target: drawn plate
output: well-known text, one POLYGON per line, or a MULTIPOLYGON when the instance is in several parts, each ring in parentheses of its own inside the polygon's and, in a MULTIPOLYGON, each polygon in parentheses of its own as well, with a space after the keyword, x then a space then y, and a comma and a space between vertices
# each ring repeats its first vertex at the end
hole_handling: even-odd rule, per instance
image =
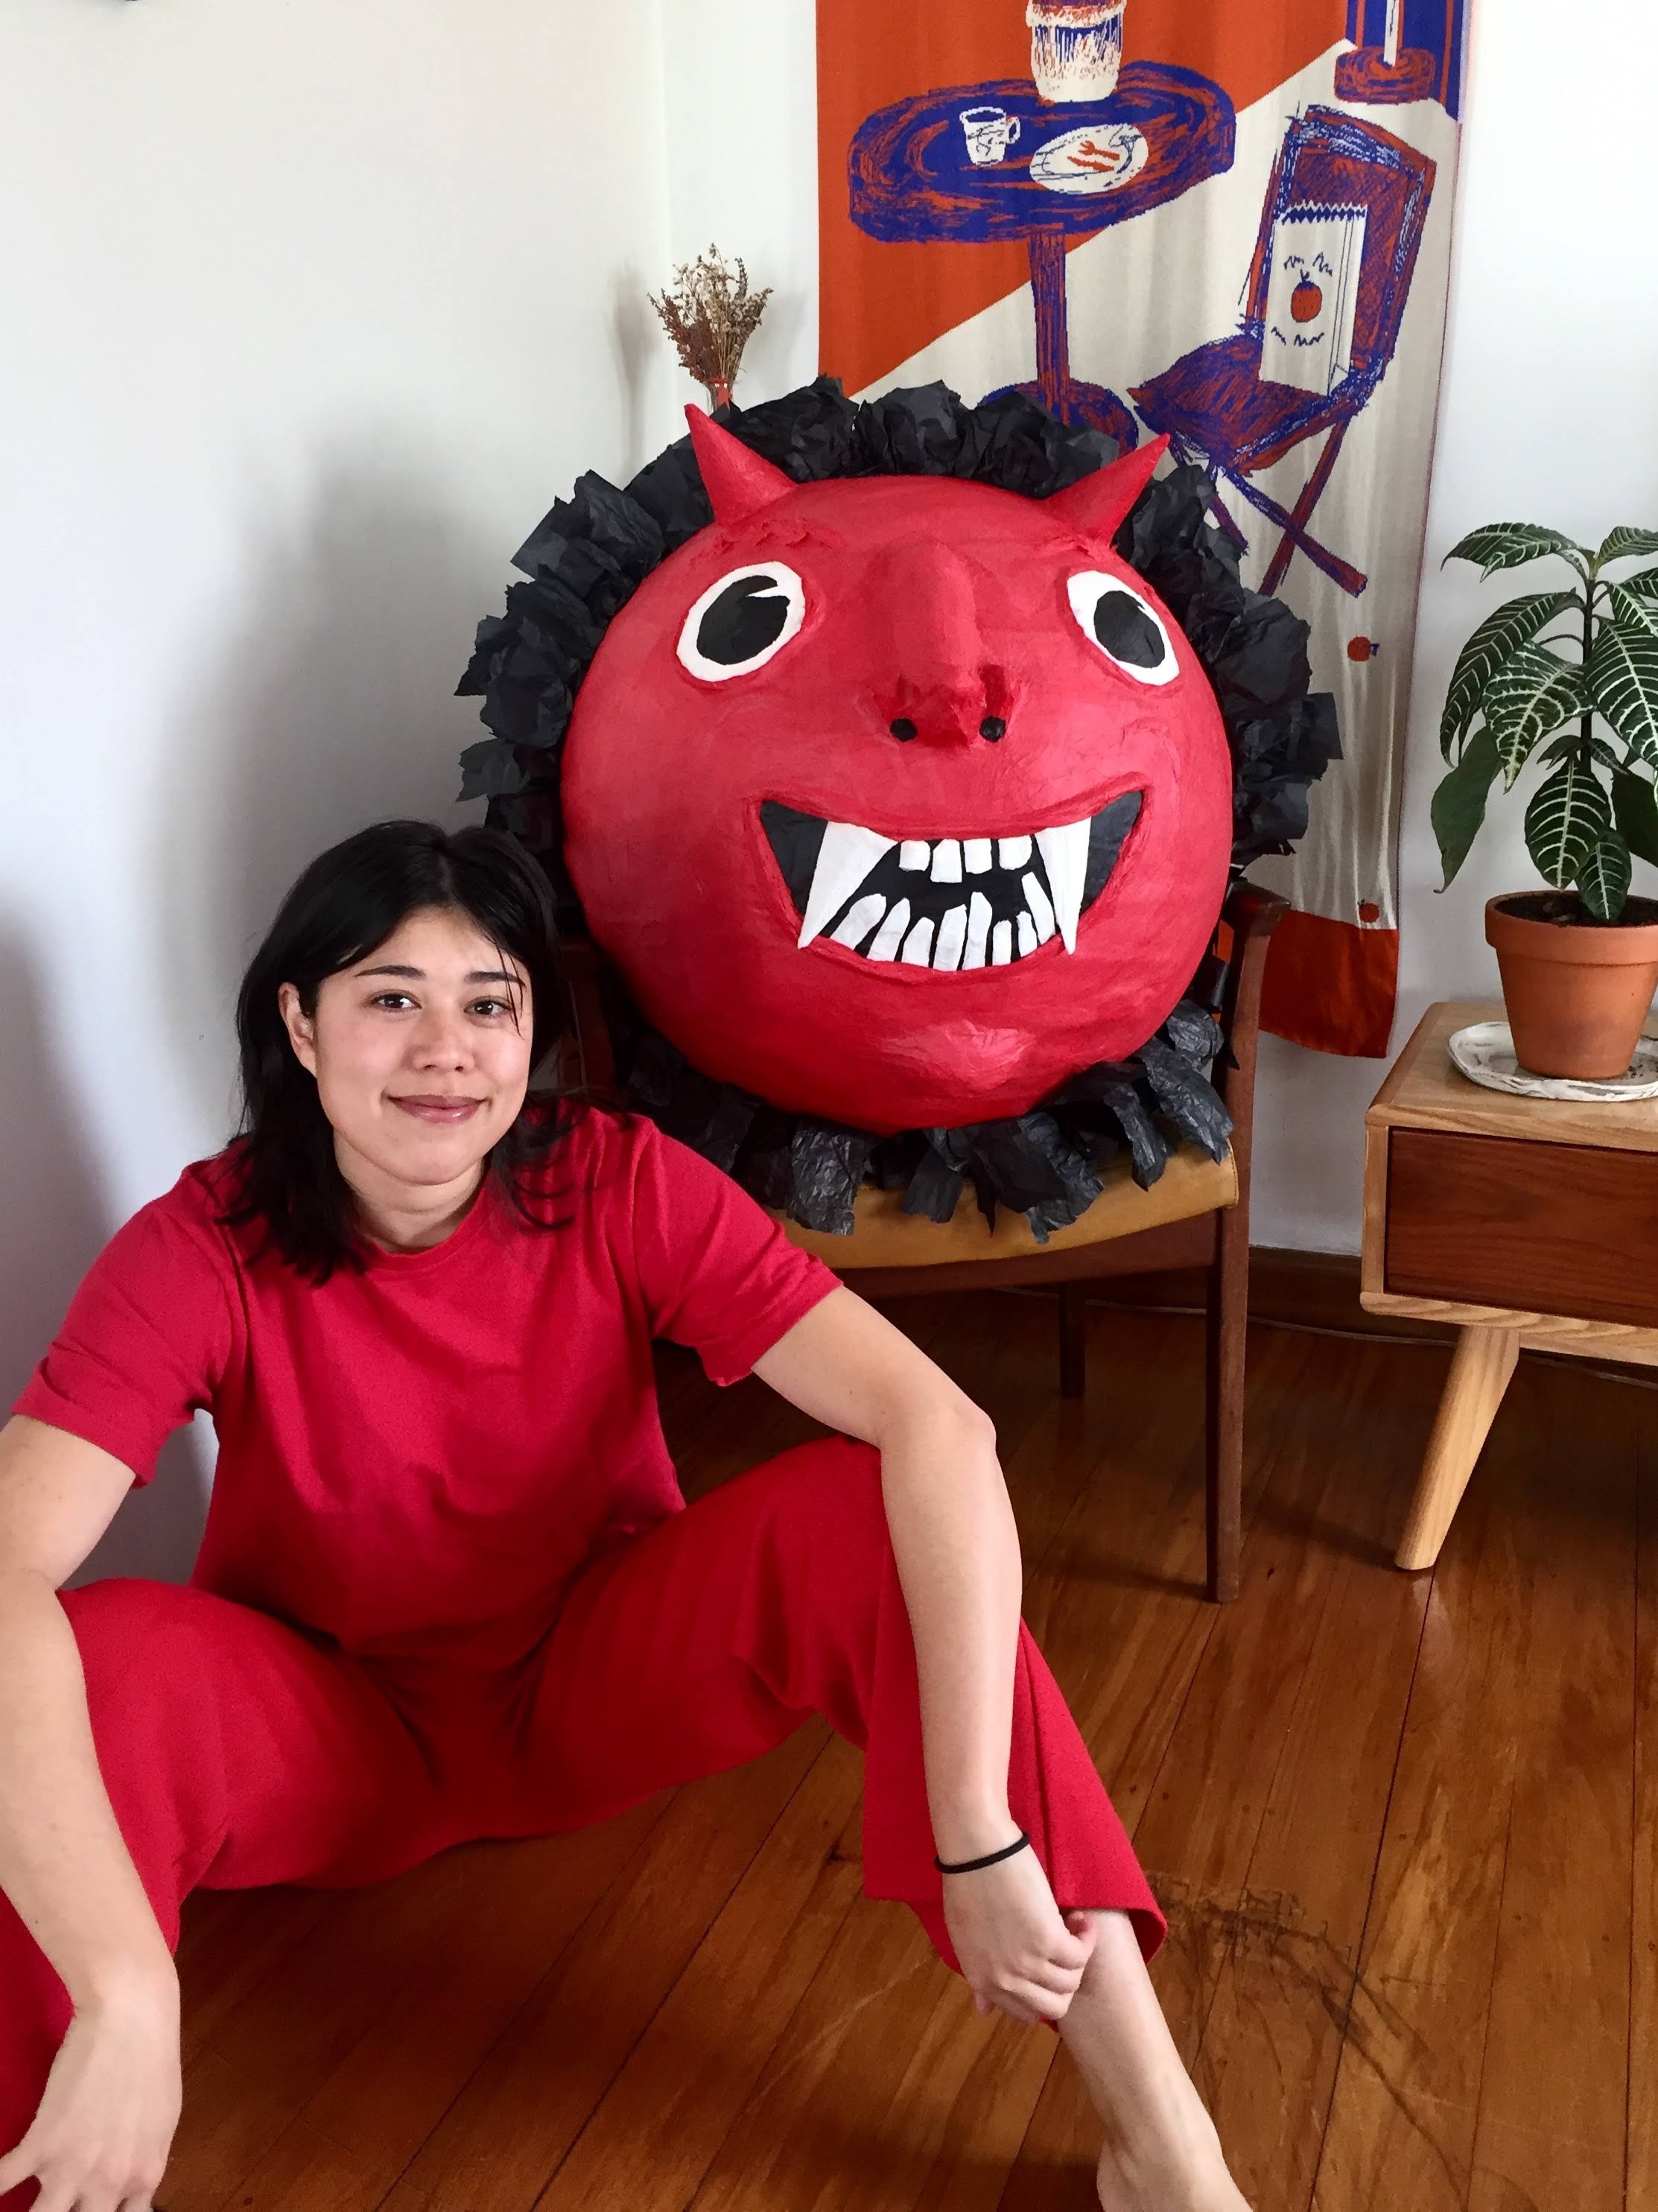
POLYGON ((1032 179, 1051 191, 1071 195, 1096 196, 1114 190, 1139 174, 1149 158, 1149 147, 1144 134, 1130 123, 1088 125, 1047 141, 1031 155, 1029 171, 1032 179))

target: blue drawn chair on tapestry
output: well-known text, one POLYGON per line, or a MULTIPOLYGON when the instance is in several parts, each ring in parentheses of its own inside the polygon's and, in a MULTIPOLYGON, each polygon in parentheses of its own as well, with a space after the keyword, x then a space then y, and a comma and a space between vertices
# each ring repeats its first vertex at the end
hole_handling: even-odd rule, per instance
MULTIPOLYGON (((1309 527, 1351 425, 1379 386, 1395 350, 1433 187, 1435 163, 1389 132, 1337 110, 1314 106, 1291 119, 1269 183, 1239 331, 1195 349, 1131 395, 1152 430, 1167 432, 1178 460, 1199 460, 1278 528, 1280 538, 1261 581, 1262 591, 1275 593, 1297 550, 1355 597, 1365 589, 1367 576, 1314 538, 1309 527), (1361 213, 1363 227, 1353 301, 1348 366, 1325 392, 1263 378, 1273 246, 1285 216, 1344 216, 1361 213), (1285 509, 1252 480, 1300 443, 1321 437, 1324 443, 1293 511, 1285 509)), ((1235 520, 1217 504, 1218 520, 1243 550, 1248 544, 1235 520)))

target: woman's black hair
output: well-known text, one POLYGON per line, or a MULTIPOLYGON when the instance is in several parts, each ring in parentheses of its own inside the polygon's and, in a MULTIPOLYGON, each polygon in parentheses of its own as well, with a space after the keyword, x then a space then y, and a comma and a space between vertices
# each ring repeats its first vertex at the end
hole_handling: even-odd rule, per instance
MULTIPOLYGON (((317 1285, 343 1265, 361 1271, 368 1256, 314 1079, 296 1057, 279 1008, 279 986, 293 983, 306 1016, 314 1016, 321 982, 367 956, 418 909, 449 910, 468 917, 501 954, 516 960, 530 981, 532 1071, 541 1066, 567 1029, 567 998, 559 965, 553 896, 544 871, 507 833, 472 825, 452 833, 430 822, 393 818, 368 826, 318 855, 293 883, 242 980, 236 1010, 242 1104, 239 1132, 240 1176, 232 1205, 221 1218, 226 1226, 262 1225, 282 1259, 317 1285)), ((551 1229, 560 1223, 532 1210, 526 1183, 569 1130, 566 1103, 592 1096, 576 1086, 531 1087, 517 1116, 487 1156, 486 1170, 531 1225, 551 1229)))

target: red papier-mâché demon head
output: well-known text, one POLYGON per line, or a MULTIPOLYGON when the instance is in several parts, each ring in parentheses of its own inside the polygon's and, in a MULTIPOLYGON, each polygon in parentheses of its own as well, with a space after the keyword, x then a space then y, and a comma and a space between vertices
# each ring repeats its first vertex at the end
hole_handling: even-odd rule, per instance
POLYGON ((1019 1115, 1081 1069, 1138 1049, 1175 1006, 1209 944, 1224 891, 1232 836, 1232 766, 1209 679, 1170 614, 1111 547, 1112 536, 1149 478, 1163 444, 1140 448, 1045 501, 951 477, 908 476, 829 479, 799 485, 704 416, 687 410, 714 520, 649 574, 610 624, 577 696, 562 769, 566 860, 588 923, 648 1020, 700 1070, 782 1107, 883 1134, 1019 1115))

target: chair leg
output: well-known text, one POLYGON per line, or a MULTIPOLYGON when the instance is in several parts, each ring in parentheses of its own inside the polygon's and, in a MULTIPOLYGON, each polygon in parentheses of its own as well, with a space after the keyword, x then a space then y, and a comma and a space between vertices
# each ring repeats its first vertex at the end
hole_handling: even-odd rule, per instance
POLYGON ((1302 553, 1351 596, 1357 597, 1367 588, 1368 577, 1316 541, 1287 509, 1259 489, 1248 477, 1220 462, 1212 465, 1248 504, 1273 521, 1285 535, 1293 550, 1302 553))
POLYGON ((1086 1392, 1086 1311, 1084 1284, 1067 1281, 1059 1285, 1060 1355, 1060 1395, 1068 1397, 1082 1397, 1086 1392))
POLYGON ((1344 421, 1331 432, 1311 475, 1292 511, 1291 522, 1265 574, 1261 588, 1268 595, 1277 592, 1298 545, 1305 545, 1305 529, 1332 474, 1349 425, 1344 421))
POLYGON ((1208 1272, 1206 1386, 1207 1569, 1208 1596, 1224 1604, 1236 1599, 1239 1589, 1246 1344, 1249 1261, 1247 1213, 1232 1207, 1218 1214, 1218 1252, 1208 1272))

